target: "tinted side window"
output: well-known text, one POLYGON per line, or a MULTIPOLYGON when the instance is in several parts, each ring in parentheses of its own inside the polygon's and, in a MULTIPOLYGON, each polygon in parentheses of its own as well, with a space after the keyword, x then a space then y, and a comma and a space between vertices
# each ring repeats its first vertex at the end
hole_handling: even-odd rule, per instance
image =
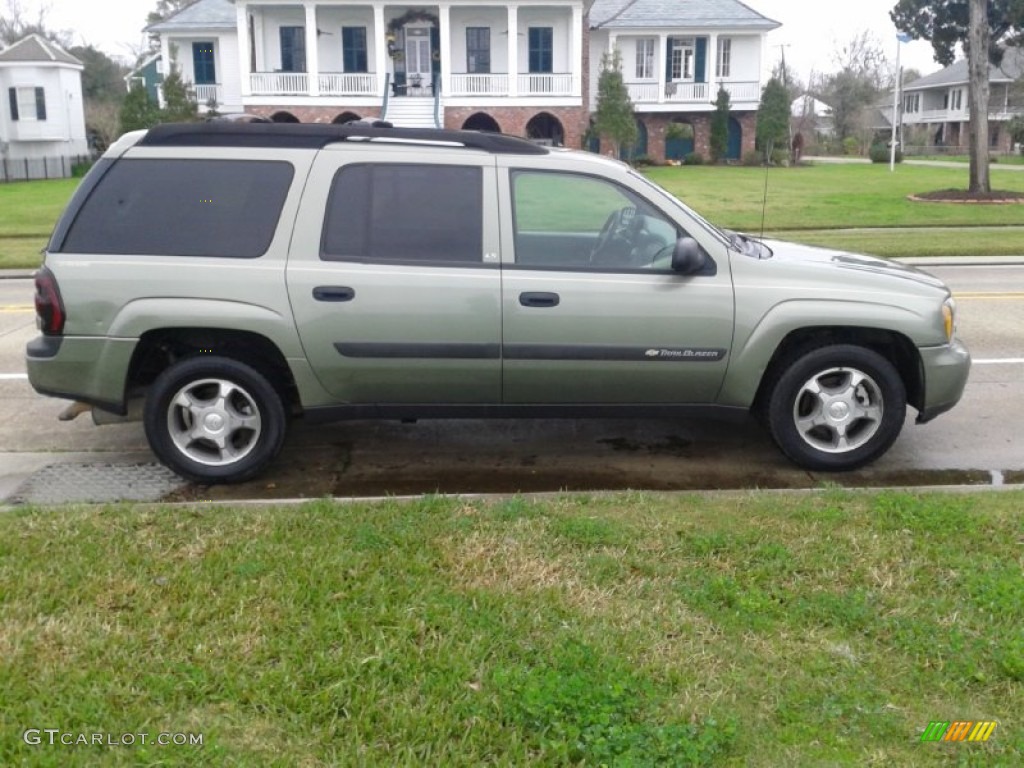
POLYGON ((274 234, 294 172, 291 163, 270 161, 176 160, 127 159, 116 162, 85 202, 72 223, 61 250, 65 252, 97 254, 200 256, 254 258, 266 253, 274 234))
POLYGON ((517 265, 552 269, 626 271, 638 269, 669 269, 673 248, 680 233, 674 224, 647 202, 624 188, 595 177, 555 172, 515 171, 513 177, 515 260, 517 265))
POLYGON ((335 176, 327 207, 321 249, 321 259, 395 262, 464 263, 482 263, 482 171, 474 167, 404 164, 360 164, 343 167, 335 176))

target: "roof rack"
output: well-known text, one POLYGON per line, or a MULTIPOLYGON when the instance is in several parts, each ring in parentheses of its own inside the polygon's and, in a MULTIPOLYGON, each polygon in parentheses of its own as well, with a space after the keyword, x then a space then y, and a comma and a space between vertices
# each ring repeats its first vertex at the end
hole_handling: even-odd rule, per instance
POLYGON ((162 124, 150 129, 139 142, 137 146, 202 146, 235 147, 306 148, 318 149, 340 141, 390 141, 406 144, 438 145, 480 150, 494 154, 538 155, 548 153, 549 149, 524 139, 503 134, 465 130, 451 130, 420 128, 375 127, 364 124, 316 124, 210 122, 200 123, 162 124))

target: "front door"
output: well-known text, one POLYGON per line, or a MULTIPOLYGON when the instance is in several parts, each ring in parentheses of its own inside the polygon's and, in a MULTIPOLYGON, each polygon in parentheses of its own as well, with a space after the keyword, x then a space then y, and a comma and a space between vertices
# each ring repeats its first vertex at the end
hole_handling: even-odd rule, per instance
POLYGON ((432 75, 432 59, 430 27, 405 27, 406 48, 405 52, 406 62, 407 83, 410 94, 429 93, 432 75))
POLYGON ((705 274, 683 276, 670 270, 671 254, 678 237, 687 234, 681 226, 633 190, 603 179, 566 172, 509 169, 506 182, 511 193, 503 213, 503 377, 503 401, 507 404, 698 404, 715 402, 726 370, 733 332, 733 292, 724 248, 705 274))

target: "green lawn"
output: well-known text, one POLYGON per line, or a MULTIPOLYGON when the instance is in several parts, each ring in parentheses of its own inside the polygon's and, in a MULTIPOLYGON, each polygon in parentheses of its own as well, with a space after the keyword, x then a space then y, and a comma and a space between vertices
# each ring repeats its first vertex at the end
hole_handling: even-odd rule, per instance
POLYGON ((590 766, 1020 765, 1024 759, 1024 586, 1020 556, 1024 492, 942 495, 824 490, 808 494, 612 495, 490 501, 429 498, 414 502, 340 504, 324 501, 289 508, 92 508, 12 511, 0 518, 1 765, 51 766, 133 765, 590 766), (202 733, 203 746, 33 746, 21 740, 26 728, 109 734, 202 733), (999 721, 988 744, 920 743, 920 733, 930 721, 983 720, 999 721))
POLYGON ((35 268, 41 261, 40 252, 44 247, 59 216, 78 184, 79 179, 20 182, 0 184, 0 268, 35 268))

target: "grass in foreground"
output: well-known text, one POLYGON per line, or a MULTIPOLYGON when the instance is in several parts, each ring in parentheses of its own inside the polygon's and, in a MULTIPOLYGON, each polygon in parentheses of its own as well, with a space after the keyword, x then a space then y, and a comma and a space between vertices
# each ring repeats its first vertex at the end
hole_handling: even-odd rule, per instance
POLYGON ((0 683, 4 691, 0 763, 41 765, 156 764, 456 766, 499 765, 1019 765, 1024 757, 1024 585, 1020 562, 1022 494, 922 495, 828 491, 807 495, 766 494, 670 497, 637 494, 484 503, 430 498, 418 502, 342 505, 325 501, 284 509, 86 509, 14 511, 0 520, 0 683), (203 733, 204 747, 26 746, 19 735, 28 727, 92 733, 203 733), (987 744, 921 744, 920 732, 931 720, 994 719, 1000 724, 987 744))

